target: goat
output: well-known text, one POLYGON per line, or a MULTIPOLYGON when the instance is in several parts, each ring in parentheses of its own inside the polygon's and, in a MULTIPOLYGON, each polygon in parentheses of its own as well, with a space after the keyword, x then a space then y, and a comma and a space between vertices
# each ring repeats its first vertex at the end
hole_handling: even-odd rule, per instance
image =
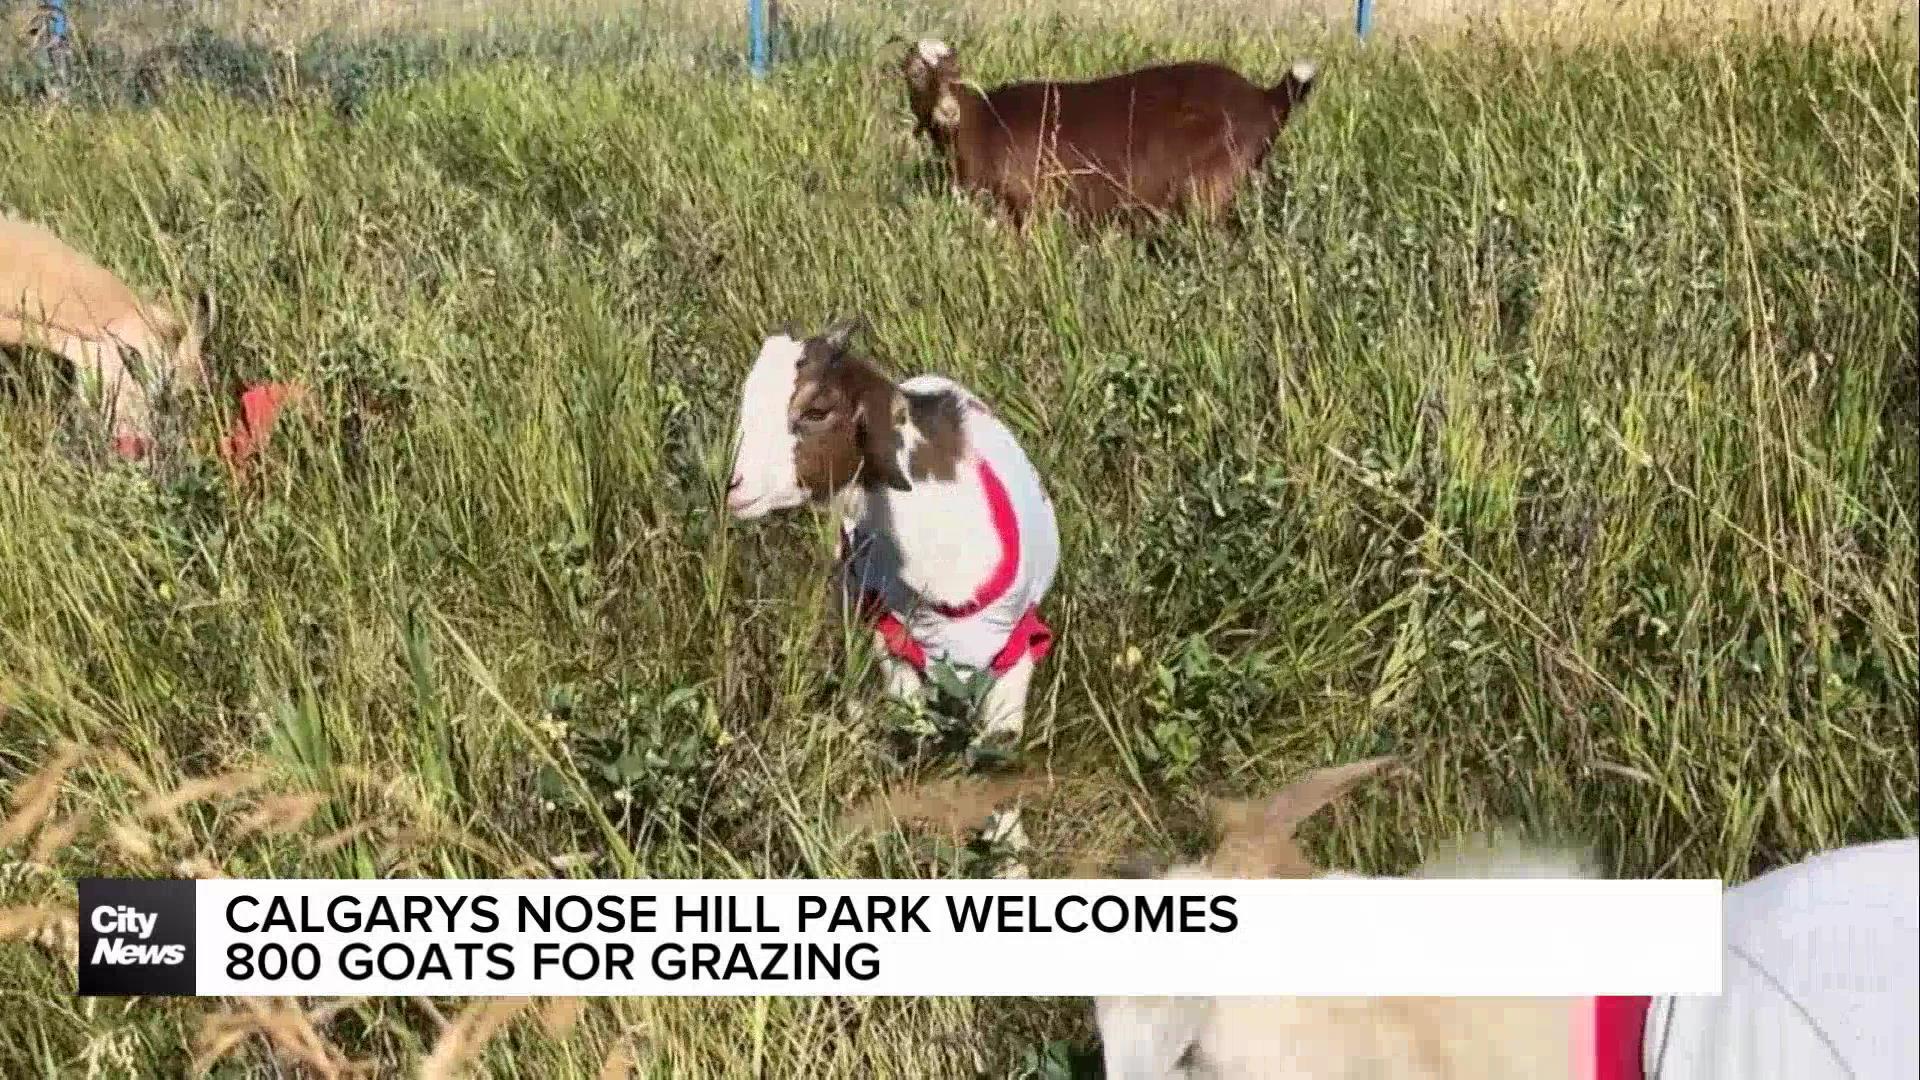
POLYGON ((1037 612, 1058 568, 1059 540, 1053 506, 1034 468, 1011 431, 970 391, 945 377, 923 375, 895 384, 872 360, 852 354, 849 343, 864 321, 844 319, 814 338, 781 333, 766 338, 741 391, 738 446, 726 503, 736 520, 749 520, 809 503, 830 505, 842 518, 840 600, 872 623, 890 696, 912 702, 924 695, 927 666, 938 661, 996 676, 981 706, 983 739, 1017 739, 1024 726, 1025 699, 1035 665, 1051 648, 1052 634, 1037 612))
MULTIPOLYGON (((1920 1043, 1911 1019, 1920 1006, 1920 846, 1912 838, 1840 849, 1761 876, 1725 894, 1726 990, 1718 997, 1559 999, 1114 998, 1097 1000, 1095 1010, 1109 1080, 1246 1080, 1299 1077, 1345 1080, 1385 1076, 1432 1080, 1580 1080, 1656 1076, 1677 1080, 1765 1080, 1914 1075, 1920 1071, 1920 1043)), ((1382 758, 1313 773, 1262 804, 1232 804, 1222 840, 1208 861, 1173 868, 1162 876, 1181 879, 1348 876, 1321 873, 1292 840, 1296 826, 1389 762, 1382 758)), ((1564 852, 1496 846, 1430 861, 1416 873, 1421 877, 1591 877, 1583 861, 1564 852)))
POLYGON ((1189 206, 1212 218, 1226 209, 1247 179, 1262 167, 1279 132, 1315 84, 1315 64, 1299 60, 1278 84, 1263 89, 1225 65, 1180 61, 1087 81, 1015 82, 984 91, 962 80, 956 52, 941 40, 922 40, 909 50, 902 64, 918 134, 927 136, 948 167, 959 191, 988 194, 1017 225, 1039 205, 1055 198, 1089 220, 1142 211, 1170 213, 1189 206))
POLYGON ((183 322, 169 305, 137 294, 110 271, 39 224, 0 211, 0 347, 37 347, 59 354, 73 365, 77 398, 101 414, 118 453, 127 458, 143 458, 153 441, 153 403, 159 392, 175 382, 204 383, 203 344, 217 317, 212 290, 203 293, 193 318, 183 322), (159 369, 152 388, 129 367, 129 353, 159 369))

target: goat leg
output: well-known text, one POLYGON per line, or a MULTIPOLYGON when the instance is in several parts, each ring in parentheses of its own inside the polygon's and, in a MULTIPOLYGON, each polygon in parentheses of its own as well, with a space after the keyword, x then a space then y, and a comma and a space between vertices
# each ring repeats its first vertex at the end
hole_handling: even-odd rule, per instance
POLYGON ((980 712, 982 724, 981 741, 988 742, 1017 743, 1023 732, 1026 700, 1034 668, 1031 656, 1024 656, 997 679, 983 700, 980 712))
POLYGON ((879 663, 882 670, 887 694, 891 699, 912 705, 921 702, 924 697, 924 683, 919 673, 912 665, 888 652, 885 636, 875 632, 875 647, 879 655, 879 663))

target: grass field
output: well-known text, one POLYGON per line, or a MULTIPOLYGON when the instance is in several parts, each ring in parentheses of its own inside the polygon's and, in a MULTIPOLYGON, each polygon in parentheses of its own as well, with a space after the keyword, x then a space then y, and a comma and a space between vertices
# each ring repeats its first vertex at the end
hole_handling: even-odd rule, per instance
POLYGON ((73 998, 71 879, 88 874, 836 876, 982 872, 951 845, 845 838, 830 823, 863 796, 960 768, 938 754, 905 759, 885 739, 870 656, 823 618, 831 526, 807 514, 743 529, 719 512, 737 383, 770 328, 862 311, 895 373, 946 372, 976 387, 1020 431, 1055 493, 1067 558, 1046 612, 1062 639, 1037 679, 1024 759, 1070 780, 1025 813, 1036 875, 1061 875, 1127 852, 1191 853, 1203 846, 1205 799, 1267 790, 1301 769, 1393 749, 1410 775, 1369 789, 1309 833, 1324 860, 1388 873, 1463 832, 1507 823, 1589 844, 1622 876, 1750 875, 1818 848, 1916 832, 1916 498, 1920 487, 1914 25, 1731 20, 1700 37, 1642 23, 1587 37, 1479 24, 1355 45, 1304 20, 1100 13, 1096 27, 989 5, 945 23, 910 5, 802 9, 776 80, 750 85, 716 4, 661 11, 429 35, 432 22, 274 41, 224 24, 163 42, 102 31, 65 109, 35 105, 27 66, 1 57, 0 202, 52 224, 134 280, 218 287, 225 317, 211 345, 224 378, 297 377, 319 388, 327 411, 245 485, 215 464, 212 420, 157 482, 81 466, 64 448, 51 381, 14 367, 0 441, 0 937, 0 1075, 175 1075, 216 1056, 215 1076, 324 1075, 347 1059, 429 1076, 463 1052, 500 1076, 1061 1076, 1092 1039, 1085 1001, 635 1000, 453 1019, 460 1002, 304 1002, 253 1014, 228 1004, 73 998), (1324 79, 1231 239, 1181 226, 1153 238, 996 230, 923 175, 885 36, 947 34, 980 79, 1097 72, 1152 58, 1211 54, 1276 75, 1297 54, 1321 57, 1324 79))

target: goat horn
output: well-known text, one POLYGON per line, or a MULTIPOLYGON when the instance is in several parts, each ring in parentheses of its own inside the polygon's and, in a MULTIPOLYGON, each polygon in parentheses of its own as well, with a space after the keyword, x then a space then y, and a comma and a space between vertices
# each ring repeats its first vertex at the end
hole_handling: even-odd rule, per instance
POLYGON ((854 335, 868 330, 868 321, 862 316, 857 314, 834 322, 824 333, 823 337, 826 343, 833 352, 838 353, 846 349, 854 335))

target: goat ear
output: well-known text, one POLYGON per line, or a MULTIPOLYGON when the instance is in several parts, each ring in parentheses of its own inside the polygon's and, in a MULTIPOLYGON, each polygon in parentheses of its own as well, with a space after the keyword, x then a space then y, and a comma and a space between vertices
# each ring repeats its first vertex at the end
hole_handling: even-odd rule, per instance
POLYGON ((1265 799, 1217 801, 1213 809, 1220 836, 1212 861, 1217 869, 1236 877, 1312 876, 1319 871, 1293 841, 1299 825, 1366 779, 1397 761, 1393 756, 1382 756, 1346 765, 1321 769, 1310 773, 1265 799))
POLYGON ((894 490, 909 491, 913 486, 901 469, 898 452, 901 442, 899 431, 906 421, 907 399, 889 384, 882 384, 863 396, 857 407, 859 434, 863 455, 863 466, 870 481, 876 481, 894 490))
POLYGON ((845 353, 855 335, 864 332, 868 326, 867 321, 863 316, 856 315, 834 322, 822 335, 822 339, 830 354, 837 357, 845 353))
POLYGON ((1261 815, 1263 827, 1289 836, 1304 822, 1326 806, 1343 796, 1359 783, 1397 761, 1394 756, 1382 756, 1344 765, 1315 770, 1279 791, 1268 800, 1261 815))

